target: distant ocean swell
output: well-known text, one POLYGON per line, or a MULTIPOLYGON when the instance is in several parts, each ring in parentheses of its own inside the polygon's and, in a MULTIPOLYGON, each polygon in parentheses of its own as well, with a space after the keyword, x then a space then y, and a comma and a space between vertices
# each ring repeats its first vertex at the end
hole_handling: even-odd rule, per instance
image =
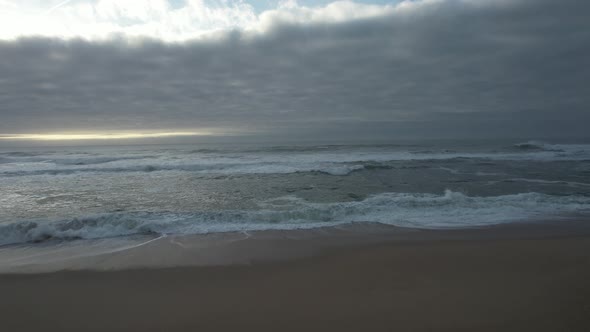
POLYGON ((269 148, 260 152, 210 152, 215 150, 204 152, 184 151, 164 151, 157 154, 120 153, 116 155, 74 154, 42 154, 7 152, 0 156, 0 177, 51 175, 64 175, 82 173, 156 172, 171 171, 192 172, 202 174, 283 174, 305 172, 319 172, 331 175, 346 175, 352 172, 367 169, 388 168, 387 162, 405 161, 470 160, 517 161, 536 161, 540 162, 563 161, 590 161, 590 145, 584 144, 563 145, 549 144, 531 141, 517 144, 511 149, 495 152, 455 152, 446 150, 436 151, 364 151, 360 150, 344 151, 340 148, 291 149, 269 148))
POLYGON ((206 211, 185 213, 179 212, 148 212, 136 211, 109 213, 74 218, 66 220, 31 220, 0 224, 0 245, 57 240, 90 239, 126 236, 137 234, 192 234, 235 231, 312 228, 354 222, 376 222, 405 227, 428 228, 456 228, 487 225, 534 218, 562 217, 571 214, 590 213, 590 197, 582 195, 561 196, 536 193, 526 193, 486 197, 472 197, 448 190, 442 195, 429 194, 385 193, 372 195, 363 200, 331 203, 311 203, 295 196, 287 196, 260 202, 259 209, 206 211))
POLYGON ((59 168, 28 170, 0 171, 0 176, 24 176, 47 175, 65 175, 81 173, 112 173, 135 172, 152 172, 175 171, 192 172, 200 174, 218 174, 222 175, 239 174, 283 174, 307 172, 317 172, 332 175, 345 175, 358 170, 364 169, 364 165, 343 163, 321 163, 317 164, 293 163, 276 163, 271 162, 258 164, 250 163, 218 164, 183 164, 171 165, 143 164, 131 165, 124 167, 95 167, 73 168, 59 168))

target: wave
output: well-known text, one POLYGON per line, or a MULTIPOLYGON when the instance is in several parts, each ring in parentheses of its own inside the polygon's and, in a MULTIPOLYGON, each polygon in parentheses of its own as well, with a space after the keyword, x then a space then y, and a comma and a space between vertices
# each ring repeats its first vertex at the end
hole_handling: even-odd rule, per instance
POLYGON ((507 151, 485 152, 458 152, 450 150, 430 151, 396 151, 334 150, 329 146, 324 146, 330 151, 323 151, 324 145, 303 151, 292 148, 287 152, 281 147, 271 147, 262 152, 227 152, 219 153, 214 150, 174 151, 153 151, 149 153, 137 151, 118 152, 113 155, 104 154, 76 154, 27 157, 0 157, 0 176, 63 175, 85 172, 104 173, 131 172, 178 171, 194 172, 204 174, 282 174, 304 172, 319 172, 331 175, 346 175, 359 170, 391 169, 391 163, 402 161, 433 161, 440 160, 461 162, 472 161, 488 162, 493 161, 537 161, 541 162, 564 161, 590 161, 590 145, 578 144, 560 145, 531 141, 517 144, 524 152, 507 151))
POLYGON ((57 157, 39 154, 28 154, 16 157, 4 157, 0 156, 0 162, 5 163, 15 163, 19 164, 30 163, 38 163, 60 165, 92 165, 109 163, 130 160, 146 160, 159 158, 158 156, 150 155, 143 155, 135 156, 131 155, 115 156, 94 156, 80 155, 77 153, 70 156, 66 155, 57 157))
POLYGON ((573 187, 590 187, 590 183, 578 182, 574 181, 554 180, 535 179, 523 178, 509 178, 511 179, 507 179, 498 181, 490 181, 495 183, 502 182, 525 182, 542 184, 551 185, 565 185, 573 187))
POLYGON ((162 165, 151 164, 139 165, 132 165, 125 167, 109 167, 61 168, 31 170, 7 171, 0 172, 3 176, 59 175, 67 175, 79 173, 114 173, 137 172, 178 171, 192 172, 202 174, 218 174, 223 175, 246 174, 283 174, 313 172, 322 173, 330 175, 341 176, 364 169, 364 165, 354 164, 341 164, 337 163, 329 164, 290 164, 268 163, 261 163, 259 164, 214 164, 162 165))
POLYGON ((105 157, 83 158, 77 158, 59 159, 45 160, 58 165, 93 165, 109 163, 118 161, 133 160, 142 160, 155 159, 159 157, 155 156, 121 156, 119 157, 105 157))
POLYGON ((514 147, 525 150, 545 150, 548 144, 540 141, 536 141, 532 140, 531 141, 523 142, 514 144, 514 147))
POLYGON ((42 155, 49 153, 51 153, 51 151, 37 152, 29 152, 15 151, 12 151, 8 152, 0 152, 0 156, 15 157, 32 157, 42 155))
MULTIPOLYGON (((559 152, 569 154, 574 154, 588 153, 590 150, 590 144, 552 144, 540 141, 530 140, 532 141, 523 142, 515 144, 514 143, 514 147, 524 150, 536 150, 552 152, 559 152)), ((563 154, 558 154, 558 156, 561 155, 563 156, 563 154)))
POLYGON ((334 152, 346 150, 381 149, 381 150, 389 148, 391 149, 408 148, 416 147, 420 145, 408 144, 401 144, 382 143, 378 144, 336 144, 314 145, 281 145, 246 148, 229 147, 221 149, 207 149, 209 148, 191 150, 189 153, 233 153, 239 152, 250 153, 276 153, 289 152, 293 153, 312 152, 334 152))
MULTIPOLYGON (((336 176, 344 176, 359 171, 365 170, 372 171, 377 170, 400 169, 435 168, 455 174, 471 174, 450 168, 433 166, 428 162, 438 160, 455 161, 460 163, 472 160, 464 157, 458 157, 434 159, 396 159, 385 156, 365 159, 362 156, 358 158, 336 158, 344 161, 329 161, 320 159, 315 162, 312 157, 307 160, 297 161, 287 158, 281 162, 277 158, 255 161, 256 159, 225 158, 201 160, 179 159, 168 160, 162 159, 154 160, 129 158, 125 159, 121 158, 114 161, 101 160, 90 163, 73 162, 54 166, 45 162, 25 164, 4 164, 0 169, 0 176, 9 177, 46 175, 68 175, 82 173, 95 173, 158 172, 171 171, 190 172, 202 175, 284 174, 303 173, 321 173, 336 176), (399 161, 413 161, 421 163, 400 164, 399 161)), ((479 176, 485 176, 502 175, 502 173, 484 172, 479 171, 473 174, 479 176)))
POLYGON ((202 148, 204 149, 197 149, 188 151, 188 153, 202 154, 215 153, 219 153, 223 152, 223 150, 215 149, 208 149, 202 148))
POLYGON ((485 197, 473 197, 448 190, 442 195, 422 193, 384 193, 370 196, 362 200, 330 203, 319 203, 309 202, 295 196, 287 196, 260 202, 256 210, 226 210, 179 213, 173 212, 121 212, 87 216, 65 220, 29 220, 0 225, 0 245, 55 240, 90 239, 126 236, 138 234, 190 234, 277 229, 295 229, 321 227, 353 222, 375 222, 404 227, 427 228, 456 228, 480 226, 533 218, 544 218, 572 213, 590 213, 590 196, 560 196, 537 193, 530 193, 485 197))
POLYGON ((440 166, 442 167, 435 167, 434 169, 442 170, 455 175, 465 175, 486 176, 498 176, 505 175, 505 173, 495 172, 485 172, 481 171, 471 172, 466 172, 451 168, 440 166))

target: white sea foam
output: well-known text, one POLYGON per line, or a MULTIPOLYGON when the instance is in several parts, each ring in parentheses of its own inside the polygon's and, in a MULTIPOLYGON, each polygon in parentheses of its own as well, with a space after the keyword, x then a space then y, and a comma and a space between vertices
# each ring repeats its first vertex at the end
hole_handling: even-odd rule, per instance
POLYGON ((29 220, 0 225, 0 244, 35 242, 53 239, 92 239, 141 234, 191 234, 234 231, 311 228, 353 222, 376 222, 406 227, 429 228, 458 228, 494 224, 539 217, 559 216, 571 213, 590 213, 590 196, 556 196, 537 193, 526 193, 489 197, 472 197, 448 190, 443 194, 385 193, 374 195, 360 201, 325 203, 309 202, 294 196, 289 196, 261 202, 258 209, 248 210, 226 210, 183 213, 161 212, 124 212, 81 217, 69 220, 29 220))

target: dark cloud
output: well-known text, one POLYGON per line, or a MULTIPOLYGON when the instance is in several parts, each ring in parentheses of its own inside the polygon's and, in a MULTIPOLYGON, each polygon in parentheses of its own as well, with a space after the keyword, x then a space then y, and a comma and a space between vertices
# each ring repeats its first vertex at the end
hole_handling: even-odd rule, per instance
POLYGON ((344 23, 303 25, 278 24, 268 33, 251 37, 236 31, 216 40, 169 44, 152 40, 135 43, 119 40, 98 42, 37 38, 0 42, 0 133, 25 133, 76 130, 186 129, 208 127, 256 132, 261 135, 318 138, 358 137, 363 138, 493 136, 562 136, 587 135, 586 123, 590 123, 590 42, 589 4, 582 1, 491 1, 470 5, 460 1, 447 1, 408 15, 401 14, 344 23))

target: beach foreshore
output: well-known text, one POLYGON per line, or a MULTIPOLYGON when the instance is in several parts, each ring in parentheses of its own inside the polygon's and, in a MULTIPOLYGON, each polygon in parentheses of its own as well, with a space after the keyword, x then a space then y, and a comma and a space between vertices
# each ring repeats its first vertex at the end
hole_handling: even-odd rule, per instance
MULTIPOLYGON (((73 245, 52 253, 49 264, 40 264, 39 252, 24 256, 18 251, 22 264, 2 265, 3 273, 0 277, 0 311, 2 330, 13 331, 297 331, 305 330, 334 331, 590 331, 590 223, 582 220, 563 220, 558 222, 518 223, 472 229, 450 230, 416 230, 364 223, 325 229, 188 236, 170 236, 139 240, 125 246, 101 243, 90 252, 72 256, 73 245)), ((12 251, 3 249, 3 262, 8 262, 12 251)))

